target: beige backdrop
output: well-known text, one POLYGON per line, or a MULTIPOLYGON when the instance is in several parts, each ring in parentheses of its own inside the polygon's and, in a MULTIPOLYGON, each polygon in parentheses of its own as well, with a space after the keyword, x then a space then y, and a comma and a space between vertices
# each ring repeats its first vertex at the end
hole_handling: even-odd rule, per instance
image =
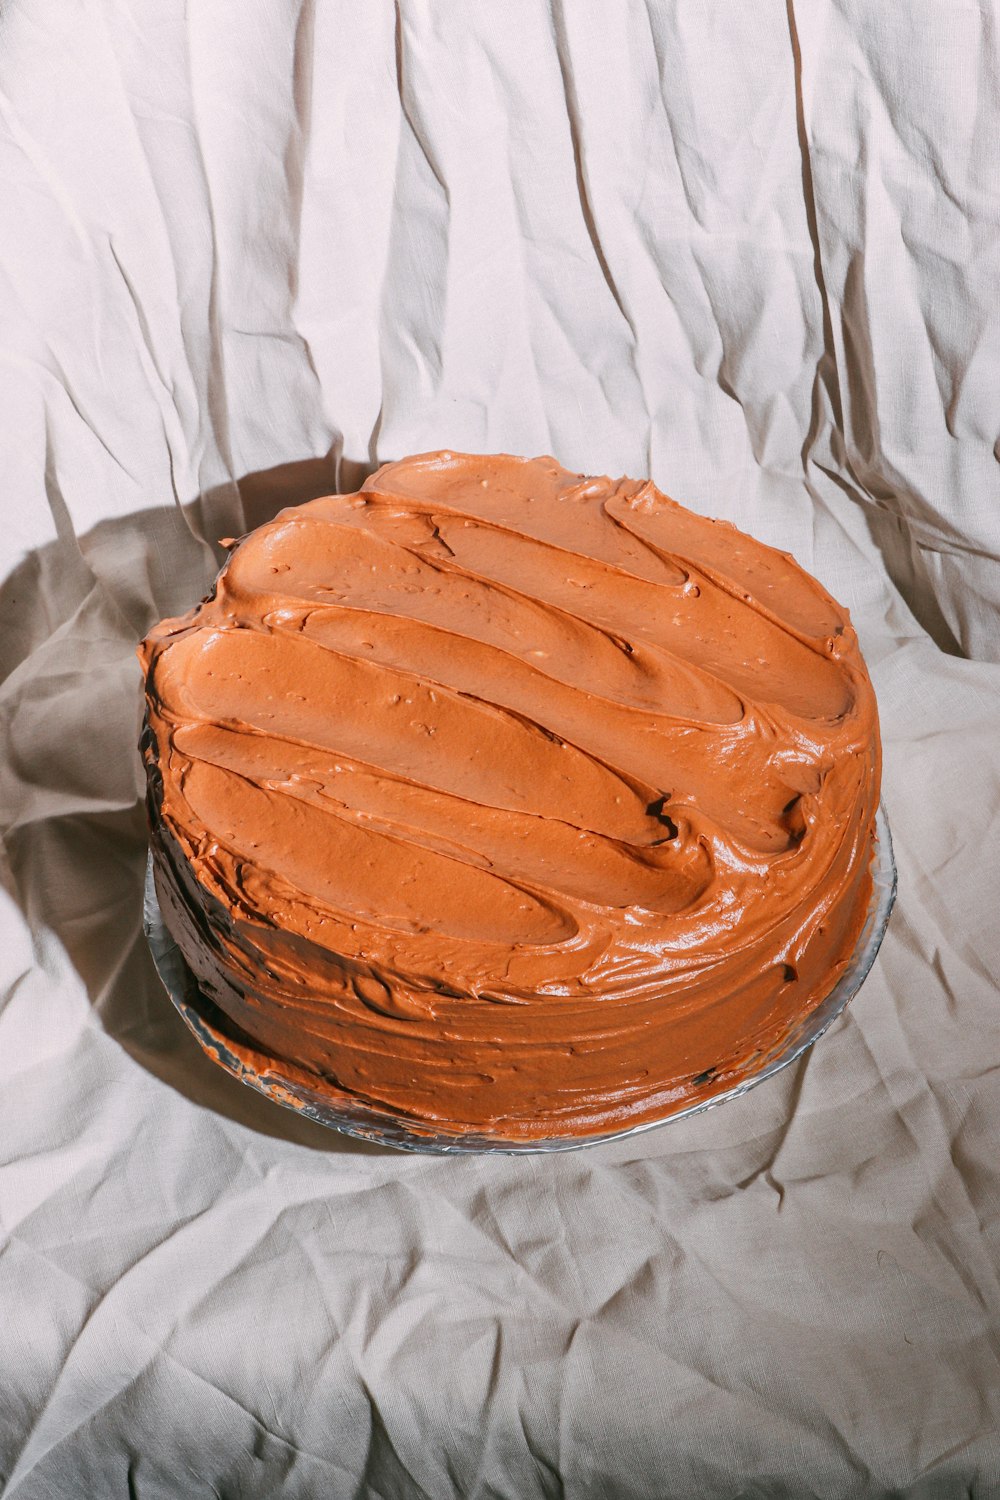
POLYGON ((1000 13, 995 0, 504 0, 504 5, 331 0, 14 0, 0 9, 0 707, 6 864, 0 926, 0 1475, 12 1500, 506 1497, 979 1496, 1000 1495, 1000 493, 1000 13), (240 1088, 201 1057, 159 987, 140 929, 145 834, 138 782, 136 639, 156 617, 197 600, 216 568, 217 545, 288 502, 353 484, 376 461, 438 446, 551 453, 576 470, 649 475, 674 496, 791 549, 853 610, 879 694, 901 894, 880 959, 853 1008, 810 1056, 742 1101, 635 1140, 556 1158, 432 1160, 369 1149, 299 1121, 240 1088))

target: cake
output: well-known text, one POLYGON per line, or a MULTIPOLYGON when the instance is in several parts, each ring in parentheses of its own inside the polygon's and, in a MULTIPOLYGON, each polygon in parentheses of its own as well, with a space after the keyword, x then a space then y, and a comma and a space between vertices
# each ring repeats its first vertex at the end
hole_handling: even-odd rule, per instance
POLYGON ((147 709, 142 741, 157 896, 165 922, 194 975, 213 1026, 248 1071, 295 1091, 405 1126, 412 1135, 524 1141, 583 1139, 658 1119, 746 1078, 829 992, 855 951, 870 899, 881 756, 874 695, 847 612, 788 555, 677 504, 648 482, 580 477, 549 459, 437 452, 384 465, 359 491, 293 506, 233 545, 211 595, 184 617, 160 622, 141 645, 147 709))

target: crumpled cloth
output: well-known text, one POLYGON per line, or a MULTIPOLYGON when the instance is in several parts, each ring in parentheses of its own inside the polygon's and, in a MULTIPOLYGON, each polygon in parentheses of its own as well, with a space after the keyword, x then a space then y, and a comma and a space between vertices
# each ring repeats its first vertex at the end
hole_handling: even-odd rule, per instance
POLYGON ((516 1500, 549 1497, 996 1496, 1000 1491, 1000 856, 1000 344, 1000 15, 989 1, 790 0, 787 5, 509 0, 502 6, 335 0, 14 0, 0 12, 0 669, 0 810, 5 834, 0 949, 0 1477, 11 1500, 99 1497, 411 1497, 516 1500), (146 832, 139 798, 137 637, 205 592, 222 555, 218 546, 291 502, 356 484, 378 461, 436 447, 552 454, 575 470, 649 476, 675 497, 789 549, 852 609, 878 692, 900 895, 879 960, 849 1012, 802 1061, 738 1102, 638 1138, 562 1156, 439 1160, 377 1150, 312 1126, 240 1087, 202 1056, 159 985, 140 927, 146 832))

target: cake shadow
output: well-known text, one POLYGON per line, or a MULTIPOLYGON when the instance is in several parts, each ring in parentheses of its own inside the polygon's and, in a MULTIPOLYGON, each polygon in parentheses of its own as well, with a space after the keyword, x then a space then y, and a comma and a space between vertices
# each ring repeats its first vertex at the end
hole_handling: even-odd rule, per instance
POLYGON ((141 674, 134 652, 139 639, 158 618, 187 610, 209 589, 224 551, 217 543, 242 508, 243 531, 262 524, 284 507, 360 483, 372 467, 325 456, 257 472, 198 496, 189 506, 155 508, 102 522, 78 539, 60 495, 51 496, 60 539, 30 553, 0 586, 0 730, 5 738, 7 767, 2 812, 7 860, 6 881, 33 934, 52 934, 85 986, 94 1015, 104 1032, 147 1072, 198 1106, 264 1136, 331 1153, 397 1155, 388 1148, 342 1135, 275 1104, 231 1077, 205 1055, 171 1002, 153 963, 141 922, 148 842, 138 738, 141 716, 141 674))

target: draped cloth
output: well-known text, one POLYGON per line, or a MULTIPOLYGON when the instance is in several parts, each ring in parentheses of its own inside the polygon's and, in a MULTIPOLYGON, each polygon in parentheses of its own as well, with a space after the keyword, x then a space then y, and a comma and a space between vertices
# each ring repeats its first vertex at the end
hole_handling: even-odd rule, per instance
POLYGON ((1000 343, 1000 14, 992 0, 813 0, 738 7, 723 0, 509 0, 502 6, 342 0, 14 0, 0 12, 0 814, 4 830, 0 937, 0 1480, 12 1500, 70 1497, 499 1497, 983 1496, 1000 1494, 1000 935, 1000 343), (647 475, 674 497, 789 550, 851 609, 878 693, 900 895, 879 960, 847 1015, 801 1061, 738 1102, 633 1139, 565 1155, 439 1159, 383 1151, 322 1130, 242 1088, 201 1055, 159 984, 140 926, 146 838, 138 760, 138 637, 206 592, 220 546, 290 503, 356 485, 379 461, 438 447, 550 454, 580 472, 647 475))

